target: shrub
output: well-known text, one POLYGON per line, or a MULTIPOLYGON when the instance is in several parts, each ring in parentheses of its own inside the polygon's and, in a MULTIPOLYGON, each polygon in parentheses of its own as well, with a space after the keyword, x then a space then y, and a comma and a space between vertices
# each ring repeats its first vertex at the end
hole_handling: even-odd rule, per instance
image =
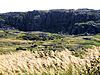
POLYGON ((26 50, 26 49, 22 47, 18 47, 17 49, 16 47, 16 51, 21 50, 26 50))

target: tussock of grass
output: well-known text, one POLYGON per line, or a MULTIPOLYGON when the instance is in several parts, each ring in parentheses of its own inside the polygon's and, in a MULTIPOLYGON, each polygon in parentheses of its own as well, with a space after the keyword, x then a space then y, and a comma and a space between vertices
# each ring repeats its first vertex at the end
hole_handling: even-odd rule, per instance
POLYGON ((83 59, 82 59, 78 57, 73 56, 70 51, 66 49, 67 50, 57 51, 34 51, 34 53, 33 53, 29 51, 21 51, 17 52, 4 55, 0 55, 0 74, 3 75, 81 75, 79 74, 84 75, 99 75, 100 71, 100 58, 99 60, 100 54, 100 47, 95 47, 92 49, 88 49, 86 54, 83 59))

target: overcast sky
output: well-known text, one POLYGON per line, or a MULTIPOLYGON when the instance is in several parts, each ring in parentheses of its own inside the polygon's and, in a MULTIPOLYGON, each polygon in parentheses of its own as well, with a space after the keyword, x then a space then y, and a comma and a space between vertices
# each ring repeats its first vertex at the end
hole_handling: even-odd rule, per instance
POLYGON ((21 11, 28 11, 37 10, 41 10, 56 9, 72 9, 85 8, 96 9, 100 9, 100 0, 0 0, 0 13, 8 12, 21 11))

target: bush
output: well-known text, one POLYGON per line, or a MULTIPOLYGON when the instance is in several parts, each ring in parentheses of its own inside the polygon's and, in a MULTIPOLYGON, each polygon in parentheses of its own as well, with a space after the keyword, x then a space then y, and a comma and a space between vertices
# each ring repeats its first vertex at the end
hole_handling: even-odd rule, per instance
POLYGON ((26 49, 22 47, 18 47, 17 49, 16 47, 16 51, 21 50, 26 50, 26 49))

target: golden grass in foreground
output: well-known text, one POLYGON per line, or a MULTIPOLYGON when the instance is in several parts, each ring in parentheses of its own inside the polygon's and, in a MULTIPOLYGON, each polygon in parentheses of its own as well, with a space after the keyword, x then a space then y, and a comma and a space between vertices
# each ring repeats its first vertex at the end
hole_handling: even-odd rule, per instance
POLYGON ((0 55, 0 75, 100 75, 100 64, 99 60, 100 56, 100 47, 95 47, 92 49, 88 49, 87 51, 87 55, 82 59, 78 58, 80 57, 76 57, 70 54, 72 53, 66 49, 67 50, 57 51, 47 51, 49 52, 45 51, 36 51, 33 53, 32 53, 28 51, 22 51, 10 54, 2 55, 0 55))

